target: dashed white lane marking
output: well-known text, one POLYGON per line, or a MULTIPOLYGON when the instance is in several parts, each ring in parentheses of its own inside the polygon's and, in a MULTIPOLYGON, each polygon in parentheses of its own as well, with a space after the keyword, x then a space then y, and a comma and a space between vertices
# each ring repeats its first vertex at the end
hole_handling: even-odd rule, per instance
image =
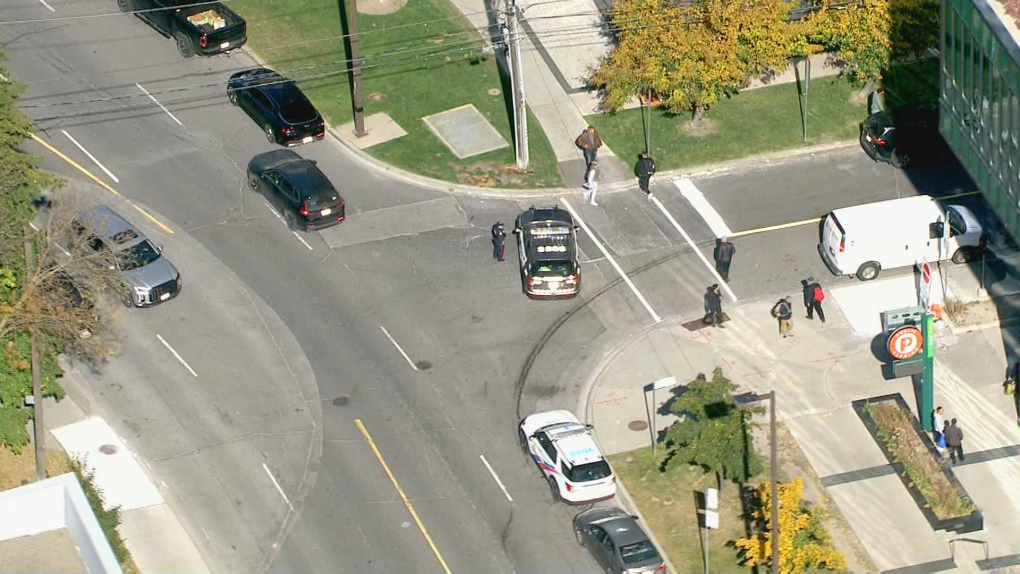
POLYGON ((183 123, 175 116, 142 86, 136 82, 136 86, 144 93, 158 106, 168 115, 179 125, 183 127, 183 123))
POLYGON ((406 361, 413 370, 418 371, 418 368, 402 348, 384 327, 380 325, 380 328, 386 336, 390 341, 396 348, 406 361))
POLYGON ((176 350, 164 339, 161 335, 157 334, 158 339, 174 356, 195 378, 199 375, 195 372, 192 368, 176 350))
MULTIPOLYGON (((267 208, 282 224, 286 225, 286 222, 268 202, 264 202, 267 208)), ((291 230, 291 233, 309 250, 314 250, 312 246, 308 243, 295 231, 291 230)))
POLYGON ((119 183, 119 179, 108 169, 91 153, 86 149, 74 138, 65 130, 60 131, 92 161, 98 167, 110 177, 114 182, 119 183))
POLYGON ((674 227, 683 237, 693 251, 702 261, 712 274, 718 283, 727 293, 734 303, 739 300, 726 281, 724 281, 715 268, 708 260, 702 252, 700 248, 696 245, 690 235, 683 229, 672 215, 668 212, 659 199, 653 196, 651 200, 660 210, 664 214, 674 227))
POLYGON ((493 478, 508 500, 508 501, 513 502, 513 500, 507 489, 490 464, 483 455, 480 454, 479 456, 481 460, 486 467, 493 478))
POLYGON ((46 0, 39 0, 40 3, 47 8, 50 12, 55 12, 55 10, 51 5, 46 2, 46 0))
POLYGON ((269 477, 275 487, 287 505, 289 509, 293 510, 293 506, 278 482, 266 464, 263 461, 262 465, 265 471, 269 477))
POLYGON ((682 196, 690 203, 706 222, 717 238, 728 237, 733 233, 719 214, 711 205, 707 200, 702 192, 696 187, 691 179, 687 178, 675 179, 673 183, 680 191, 682 196))
POLYGON ((639 300, 652 317, 655 323, 659 323, 662 319, 652 308, 643 295, 639 292, 634 284, 607 250, 577 213, 571 205, 567 202, 565 198, 561 197, 560 201, 570 213, 575 220, 587 234, 599 249, 639 300))

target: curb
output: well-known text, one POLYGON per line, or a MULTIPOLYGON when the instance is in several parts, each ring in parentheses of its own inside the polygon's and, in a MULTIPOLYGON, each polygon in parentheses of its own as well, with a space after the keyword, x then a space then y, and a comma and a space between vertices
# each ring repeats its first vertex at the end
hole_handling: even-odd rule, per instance
MULTIPOLYGON (((547 188, 527 189, 478 187, 443 181, 414 173, 383 163, 355 145, 339 133, 334 126, 327 123, 327 132, 333 141, 339 144, 348 155, 376 173, 439 192, 499 199, 557 197, 561 195, 582 193, 580 187, 564 188, 547 188)), ((848 148, 858 144, 857 138, 818 145, 795 148, 730 160, 667 171, 657 174, 659 178, 675 179, 685 177, 691 178, 715 176, 740 169, 751 169, 768 165, 777 161, 802 157, 848 148)), ((599 193, 614 193, 634 188, 638 184, 634 179, 600 185, 599 193)), ((241 50, 263 67, 269 67, 254 51, 245 47, 241 50)))

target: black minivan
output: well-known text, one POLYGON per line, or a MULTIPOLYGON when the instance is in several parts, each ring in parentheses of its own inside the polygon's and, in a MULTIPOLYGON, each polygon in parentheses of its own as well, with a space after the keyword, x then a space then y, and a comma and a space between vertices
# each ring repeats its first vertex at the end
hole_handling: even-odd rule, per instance
POLYGON ((229 100, 247 113, 263 130, 269 142, 290 147, 323 139, 325 131, 323 118, 293 81, 270 69, 258 68, 233 74, 228 82, 227 92, 229 100))
POLYGON ((276 150, 256 155, 249 163, 247 171, 248 185, 254 191, 260 192, 280 213, 291 230, 311 231, 325 228, 341 223, 345 217, 345 201, 318 167, 315 161, 303 158, 292 150, 276 150))

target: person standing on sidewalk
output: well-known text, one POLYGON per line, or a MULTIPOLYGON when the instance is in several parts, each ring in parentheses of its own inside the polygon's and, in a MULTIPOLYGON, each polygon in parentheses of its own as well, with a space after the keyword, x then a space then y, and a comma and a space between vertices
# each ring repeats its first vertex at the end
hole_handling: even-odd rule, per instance
POLYGON ((941 456, 944 454, 945 446, 945 439, 943 432, 945 425, 945 420, 943 414, 943 407, 938 405, 933 414, 933 429, 934 441, 941 456))
POLYGON ((649 187, 651 177, 655 172, 655 165, 654 161, 648 153, 644 152, 639 155, 639 159, 636 165, 635 172, 638 178, 639 187, 646 195, 649 200, 653 197, 649 187))
POLYGON ((575 144, 582 150, 586 165, 586 167, 591 165, 596 159, 598 149, 603 145, 602 141, 597 131, 593 126, 589 125, 575 140, 575 144))
POLYGON ((732 258, 736 251, 735 247, 730 241, 728 237, 721 237, 717 242, 714 254, 716 265, 716 269, 723 281, 729 282, 729 271, 732 258))
POLYGON ((884 88, 880 87, 872 93, 869 106, 869 114, 873 116, 885 110, 885 93, 884 88))
POLYGON ((493 256, 497 263, 504 261, 505 239, 506 235, 503 224, 502 222, 497 222, 492 226, 491 231, 493 250, 493 256))
POLYGON ((793 337, 792 328, 792 305, 790 296, 786 296, 778 301, 773 307, 771 311, 772 316, 777 318, 779 326, 779 332, 782 338, 793 337))
POLYGON ((725 328, 722 324, 723 319, 722 314, 721 299, 721 292, 718 284, 713 284, 708 290, 706 297, 706 304, 708 308, 708 312, 711 319, 711 325, 715 328, 725 328))
POLYGON ((598 183, 598 163, 596 160, 592 160, 588 166, 584 178, 583 187, 587 190, 585 194, 585 200, 589 202, 593 206, 598 206, 596 198, 598 183))
POLYGON ((804 304, 806 308, 806 319, 813 320, 814 312, 817 312, 818 316, 822 323, 825 323, 825 316, 821 304, 825 297, 825 295, 820 285, 813 277, 809 276, 806 280, 802 280, 804 304))
POLYGON ((956 418, 953 418, 946 431, 946 440, 952 462, 955 464, 958 458, 962 463, 965 459, 962 447, 962 441, 964 437, 962 429, 958 426, 956 418))

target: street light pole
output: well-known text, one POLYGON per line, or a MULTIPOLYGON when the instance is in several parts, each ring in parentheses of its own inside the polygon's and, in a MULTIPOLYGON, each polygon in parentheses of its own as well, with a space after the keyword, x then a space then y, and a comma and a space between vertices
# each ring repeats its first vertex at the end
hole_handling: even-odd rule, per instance
POLYGON ((776 432, 776 408, 775 391, 771 391, 765 395, 761 395, 762 398, 768 397, 770 404, 770 452, 771 458, 770 471, 772 506, 771 512, 772 548, 772 574, 779 574, 779 549, 778 508, 779 504, 778 495, 777 470, 778 462, 776 432))

